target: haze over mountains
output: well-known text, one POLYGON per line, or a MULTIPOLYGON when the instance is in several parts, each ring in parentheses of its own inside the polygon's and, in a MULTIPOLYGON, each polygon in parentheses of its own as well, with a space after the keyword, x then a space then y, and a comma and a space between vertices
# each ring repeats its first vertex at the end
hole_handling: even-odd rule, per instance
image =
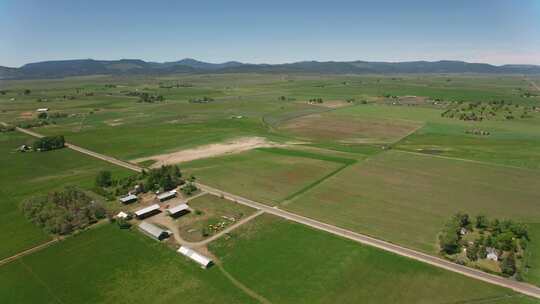
POLYGON ((110 75, 140 74, 157 75, 163 74, 200 73, 308 73, 331 74, 399 74, 422 73, 463 73, 508 74, 540 74, 540 66, 534 65, 504 65, 498 66, 482 63, 471 63, 460 61, 450 61, 446 60, 433 62, 423 61, 400 62, 336 61, 305 61, 281 64, 254 64, 231 61, 223 63, 210 63, 188 58, 177 61, 160 63, 143 61, 138 59, 104 60, 83 59, 77 60, 47 61, 27 64, 19 68, 0 67, 0 79, 60 78, 61 77, 105 74, 110 75))

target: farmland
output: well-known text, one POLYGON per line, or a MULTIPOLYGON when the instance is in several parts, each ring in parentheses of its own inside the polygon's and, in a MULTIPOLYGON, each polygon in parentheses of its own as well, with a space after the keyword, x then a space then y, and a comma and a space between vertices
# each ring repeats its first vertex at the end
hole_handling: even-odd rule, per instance
POLYGON ((464 211, 474 214, 483 214, 495 217, 508 218, 534 223, 540 221, 538 202, 540 198, 538 191, 540 176, 538 171, 502 167, 442 158, 434 156, 394 151, 388 151, 344 170, 310 191, 290 202, 286 209, 360 232, 365 233, 428 252, 434 253, 438 251, 436 243, 437 234, 447 218, 458 211, 464 211), (385 185, 383 190, 376 185, 385 185))
MULTIPOLYGON (((501 115, 481 121, 467 121, 442 116, 448 105, 461 101, 490 103, 494 100, 530 107, 540 104, 540 96, 523 97, 523 93, 531 88, 528 80, 518 76, 444 75, 348 75, 207 74, 156 76, 94 76, 42 80, 4 81, 0 87, 8 92, 0 97, 0 120, 14 125, 40 123, 31 130, 46 135, 64 135, 67 142, 148 168, 164 164, 178 164, 186 181, 192 174, 197 182, 280 209, 439 257, 438 235, 448 219, 458 211, 528 223, 530 236, 526 257, 527 271, 522 274, 525 281, 539 285, 540 237, 540 113, 532 110, 530 117, 508 120, 501 115), (255 140, 263 144, 236 151, 231 143, 255 140), (38 118, 37 108, 48 108, 49 118, 38 118)), ((0 266, 1 298, 16 303, 63 302, 111 303, 116 302, 175 302, 180 298, 199 303, 244 303, 264 299, 274 303, 397 303, 534 303, 531 299, 488 284, 267 215, 260 215, 216 240, 210 237, 224 228, 255 213, 255 209, 207 193, 188 202, 192 212, 174 219, 164 212, 147 220, 161 226, 165 220, 179 237, 160 244, 135 231, 102 222, 49 247, 0 266), (213 257, 217 265, 203 271, 174 251, 183 240, 190 244, 208 239, 213 241, 197 248, 213 257)), ((17 207, 24 199, 72 185, 91 191, 98 171, 110 170, 115 178, 127 176, 133 173, 68 149, 43 152, 15 152, 16 148, 33 140, 17 132, 0 132, 1 182, 0 227, 5 232, 0 239, 0 260, 53 238, 24 218, 17 207)), ((127 212, 141 208, 139 203, 122 207, 115 201, 108 205, 127 212)), ((154 192, 144 194, 152 200, 154 192)))
POLYGON ((99 170, 110 170, 115 176, 120 177, 129 174, 127 171, 100 161, 81 155, 73 151, 65 149, 40 153, 20 153, 15 151, 21 144, 27 144, 33 140, 29 136, 11 132, 9 133, 0 133, 0 157, 3 167, 0 171, 0 178, 2 185, 0 203, 0 226, 4 232, 0 238, 3 245, 0 248, 0 258, 6 257, 48 240, 49 236, 31 223, 19 211, 19 204, 23 199, 56 190, 69 185, 77 186, 87 190, 93 187, 95 176, 99 170))
POLYGON ((222 276, 217 268, 203 271, 163 245, 147 238, 136 232, 120 230, 116 226, 106 224, 64 241, 55 246, 0 267, 1 297, 6 303, 110 303, 127 302, 132 303, 171 302, 181 296, 183 303, 226 303, 252 303, 251 299, 236 288, 222 276))
POLYGON ((357 245, 348 241, 270 216, 263 216, 241 228, 228 240, 222 239, 212 244, 210 249, 219 256, 226 271, 271 302, 280 303, 414 303, 435 303, 481 301, 488 303, 497 303, 501 297, 504 303, 532 303, 532 300, 515 295, 511 292, 478 282, 371 248, 357 245))
POLYGON ((202 181, 216 187, 226 189, 231 192, 249 197, 271 205, 278 204, 290 196, 300 191, 342 167, 342 163, 327 160, 333 158, 318 156, 320 158, 304 157, 305 155, 312 156, 306 153, 299 156, 286 150, 279 150, 287 153, 278 153, 274 150, 259 149, 240 154, 200 160, 191 162, 184 165, 186 171, 197 176, 202 181), (234 173, 235 179, 227 177, 234 173))

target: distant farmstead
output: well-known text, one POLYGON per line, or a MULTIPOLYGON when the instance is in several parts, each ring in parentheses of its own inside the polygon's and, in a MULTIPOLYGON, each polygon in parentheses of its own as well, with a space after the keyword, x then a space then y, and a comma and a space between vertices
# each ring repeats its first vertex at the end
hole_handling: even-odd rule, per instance
POLYGON ((213 263, 211 259, 195 251, 190 248, 183 246, 181 246, 178 251, 181 254, 189 258, 199 264, 203 268, 207 268, 213 264, 211 263, 213 263))
POLYGON ((153 238, 160 241, 170 236, 170 231, 165 230, 158 227, 157 226, 150 223, 144 221, 140 223, 138 227, 140 231, 153 238))
POLYGON ((136 217, 140 219, 148 217, 160 212, 160 207, 158 204, 154 204, 152 205, 136 211, 135 212, 136 217))

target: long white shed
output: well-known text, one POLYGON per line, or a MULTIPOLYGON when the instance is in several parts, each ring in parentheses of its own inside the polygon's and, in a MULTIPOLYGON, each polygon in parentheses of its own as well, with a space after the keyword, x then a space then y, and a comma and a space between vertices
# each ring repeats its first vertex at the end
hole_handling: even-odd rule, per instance
POLYGON ((191 259, 200 265, 201 265, 202 268, 206 268, 212 265, 212 260, 209 258, 199 253, 188 247, 182 246, 181 246, 178 251, 181 254, 191 259))

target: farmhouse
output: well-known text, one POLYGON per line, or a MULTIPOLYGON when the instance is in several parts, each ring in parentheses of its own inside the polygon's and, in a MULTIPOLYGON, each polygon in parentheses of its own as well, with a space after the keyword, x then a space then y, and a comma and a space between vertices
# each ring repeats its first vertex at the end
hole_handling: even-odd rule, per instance
POLYGON ((162 229, 150 223, 144 222, 144 221, 139 224, 138 228, 144 233, 151 237, 161 241, 162 240, 168 237, 171 233, 168 231, 162 229))
POLYGON ((189 206, 185 203, 181 203, 183 204, 180 204, 171 208, 168 208, 166 211, 168 214, 169 215, 173 217, 178 217, 185 214, 189 212, 189 206))
POLYGON ((48 112, 49 109, 47 108, 38 108, 36 111, 39 113, 43 113, 48 112))
POLYGON ((152 205, 136 211, 135 212, 136 217, 140 219, 148 217, 155 214, 159 212, 160 207, 158 204, 154 204, 152 205))
POLYGON ((497 251, 496 249, 491 247, 487 247, 486 250, 487 253, 486 258, 490 260, 497 261, 498 261, 498 256, 497 251))
POLYGON ((131 194, 120 198, 119 201, 124 204, 126 204, 131 203, 137 201, 137 196, 133 194, 131 194))
POLYGON ((197 263, 203 268, 207 268, 212 265, 212 260, 209 258, 195 251, 190 248, 183 246, 181 246, 178 251, 181 254, 191 259, 197 263))
POLYGON ((158 200, 162 202, 170 199, 176 197, 177 193, 176 190, 170 190, 172 191, 165 192, 158 195, 157 196, 158 200))

